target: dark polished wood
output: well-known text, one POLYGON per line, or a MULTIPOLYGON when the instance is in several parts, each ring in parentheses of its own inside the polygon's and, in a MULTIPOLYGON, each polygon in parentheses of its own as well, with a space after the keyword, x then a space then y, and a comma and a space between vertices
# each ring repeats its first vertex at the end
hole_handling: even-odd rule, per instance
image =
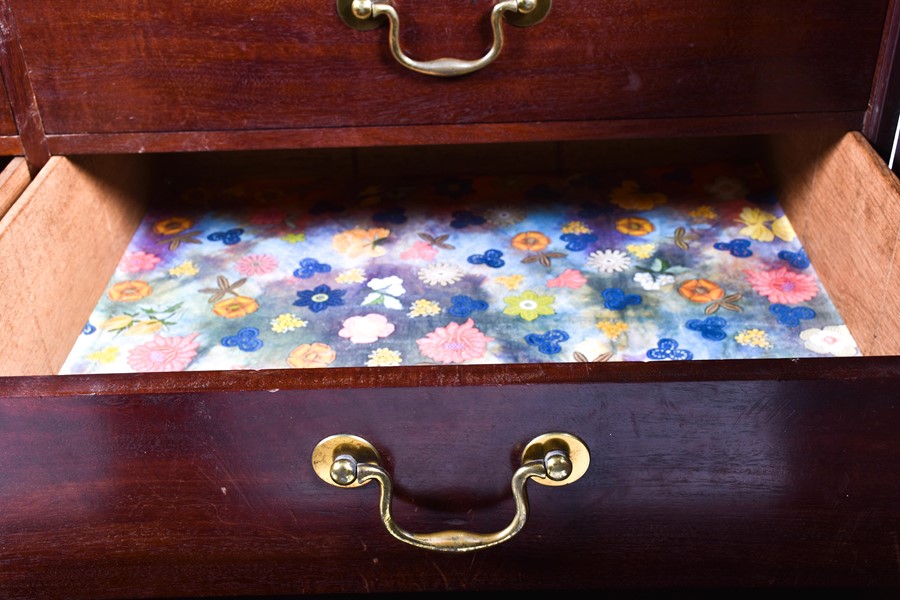
MULTIPOLYGON (((754 3, 634 0, 556 2, 546 20, 531 28, 505 26, 506 46, 499 59, 488 68, 461 78, 435 78, 414 73, 397 64, 388 52, 386 28, 364 32, 351 29, 339 19, 333 0, 242 2, 159 0, 152 3, 130 0, 111 3, 58 0, 10 0, 42 123, 48 135, 95 133, 147 133, 424 125, 447 124, 653 119, 865 112, 868 105, 888 0, 759 0, 754 3)), ((491 41, 487 18, 494 0, 464 2, 396 1, 402 19, 401 44, 415 58, 480 58, 491 41)), ((193 136, 195 148, 203 149, 203 135, 193 136)))
POLYGON ((49 598, 500 590, 605 589, 655 590, 697 586, 882 589, 900 586, 895 548, 900 516, 897 458, 900 453, 900 363, 894 358, 705 363, 531 365, 209 373, 134 376, 17 378, 0 379, 0 539, 0 592, 4 598, 49 598), (389 537, 379 521, 375 486, 343 490, 318 480, 310 464, 311 449, 327 434, 350 433, 365 437, 379 449, 396 485, 395 517, 400 525, 417 533, 453 528, 487 532, 501 529, 513 516, 509 482, 523 445, 539 433, 568 430, 587 442, 592 460, 587 475, 570 486, 551 488, 529 483, 530 511, 525 529, 500 547, 458 556, 415 549, 389 537))
POLYGON ((10 153, 24 154, 33 177, 47 161, 50 157, 46 142, 46 138, 37 103, 31 84, 29 70, 26 64, 19 38, 16 21, 8 2, 0 0, 0 30, 4 33, 0 37, 0 67, 9 102, 11 123, 3 132, 18 135, 18 145, 0 147, 0 152, 9 149, 10 153))
POLYGON ((509 123, 331 128, 311 128, 283 130, 216 131, 204 132, 69 134, 48 136, 47 144, 53 155, 196 151, 259 150, 309 148, 346 148, 491 143, 591 140, 769 134, 785 131, 838 131, 857 130, 862 124, 863 112, 753 116, 703 117, 660 119, 509 123))

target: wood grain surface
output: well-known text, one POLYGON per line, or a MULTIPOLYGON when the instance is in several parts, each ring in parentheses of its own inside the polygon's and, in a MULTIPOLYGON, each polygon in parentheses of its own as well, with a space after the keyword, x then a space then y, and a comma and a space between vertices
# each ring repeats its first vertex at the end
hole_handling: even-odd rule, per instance
POLYGON ((180 373, 94 378, 75 376, 0 380, 0 538, 0 594, 5 598, 119 598, 294 594, 583 589, 670 590, 681 588, 896 589, 900 584, 895 551, 900 512, 896 459, 900 452, 897 362, 889 359, 816 360, 742 361, 713 370, 702 364, 604 364, 394 368, 287 372, 180 373), (454 528, 491 533, 507 525, 513 514, 509 483, 523 445, 538 434, 562 430, 581 437, 592 452, 587 475, 569 486, 551 488, 529 483, 530 512, 524 530, 500 547, 451 556, 413 548, 391 538, 379 522, 375 484, 352 490, 327 485, 315 476, 310 461, 313 446, 328 434, 349 433, 364 437, 378 448, 398 490, 393 510, 399 525, 418 533, 454 528))
MULTIPOLYGON (((46 134, 259 130, 452 124, 718 117, 866 112, 876 66, 888 0, 759 0, 750 4, 721 0, 699 4, 689 0, 625 0, 556 2, 546 20, 529 29, 505 25, 506 47, 498 60, 486 69, 462 78, 433 78, 403 69, 389 54, 386 27, 360 33, 341 22, 333 1, 270 0, 253 2, 227 0, 83 2, 64 0, 7 0, 15 19, 25 61, 46 134)), ((395 0, 402 19, 401 44, 413 58, 479 58, 491 42, 487 16, 494 1, 446 2, 395 0)))

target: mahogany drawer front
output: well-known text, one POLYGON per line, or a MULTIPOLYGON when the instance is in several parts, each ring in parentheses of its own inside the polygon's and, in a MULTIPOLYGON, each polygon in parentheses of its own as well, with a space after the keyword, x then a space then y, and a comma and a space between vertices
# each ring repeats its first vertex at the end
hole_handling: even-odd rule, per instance
MULTIPOLYGON (((505 46, 499 58, 485 69, 459 78, 437 78, 405 70, 389 53, 386 27, 358 32, 342 22, 333 0, 242 2, 160 0, 151 4, 129 0, 110 2, 47 0, 10 0, 11 9, 40 114, 52 148, 64 148, 69 136, 139 133, 316 130, 341 135, 353 127, 363 141, 377 143, 372 127, 568 122, 746 118, 751 121, 812 115, 819 119, 842 120, 848 128, 858 128, 866 111, 889 0, 762 0, 752 3, 645 0, 557 1, 544 21, 526 29, 504 24, 505 46)), ((393 0, 402 20, 401 42, 407 54, 425 60, 448 56, 469 59, 480 57, 493 40, 487 20, 494 1, 448 2, 393 0)), ((182 143, 198 149, 211 142, 195 135, 182 143)))
POLYGON ((559 369, 528 366, 491 372, 477 367, 412 373, 407 367, 359 380, 336 373, 230 373, 214 378, 195 374, 110 378, 100 386, 80 378, 2 382, 8 392, 0 401, 0 534, 3 538, 0 590, 5 598, 109 598, 444 591, 719 588, 898 588, 894 537, 900 522, 900 485, 896 477, 898 410, 896 360, 868 359, 858 367, 816 365, 816 358, 791 370, 772 364, 726 366, 734 379, 714 382, 705 366, 667 363, 648 370, 627 365, 611 374, 597 364, 580 369, 578 382, 559 369), (524 530, 499 546, 458 555, 407 546, 388 535, 379 518, 377 485, 342 490, 316 477, 310 459, 314 446, 328 434, 360 435, 376 446, 395 483, 394 515, 399 525, 416 533, 458 529, 490 533, 502 529, 515 514, 509 484, 524 444, 538 434, 559 430, 579 436, 591 451, 591 463, 582 479, 561 488, 528 483, 530 505, 524 530))
MULTIPOLYGON (((814 135, 765 140, 785 181, 785 207, 846 321, 869 355, 865 358, 534 365, 478 365, 53 377, 140 219, 144 191, 157 174, 151 156, 56 157, 41 171, 0 225, 0 281, 4 290, 0 327, 6 332, 0 371, 0 515, 0 595, 7 598, 220 596, 257 594, 726 587, 811 587, 899 588, 894 537, 900 525, 900 484, 895 476, 900 447, 898 315, 883 308, 898 284, 891 266, 900 230, 900 184, 857 133, 840 138, 814 135), (559 430, 583 439, 592 461, 581 480, 554 489, 529 483, 530 508, 524 529, 502 545, 459 555, 414 548, 391 537, 380 521, 375 484, 342 490, 318 479, 310 461, 314 446, 327 435, 352 433, 374 443, 396 485, 395 516, 400 526, 415 532, 502 530, 515 512, 509 483, 524 445, 537 435, 559 430), (37 243, 45 231, 61 232, 55 245, 37 243)), ((372 168, 384 168, 390 153, 299 154, 288 161, 317 171, 374 161, 372 168)), ((421 152, 400 159, 403 168, 418 169, 421 152)), ((222 157, 181 156, 186 167, 222 157)), ((600 150, 589 146, 587 160, 601 160, 600 150)), ((275 159, 252 154, 264 166, 275 159)))

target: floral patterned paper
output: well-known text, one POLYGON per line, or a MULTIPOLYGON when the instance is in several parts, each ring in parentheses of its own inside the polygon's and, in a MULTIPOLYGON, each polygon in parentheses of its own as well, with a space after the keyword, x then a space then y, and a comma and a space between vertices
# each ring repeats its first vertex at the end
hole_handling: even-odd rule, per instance
POLYGON ((499 363, 690 360, 856 355, 860 353, 760 170, 754 165, 717 165, 576 176, 452 177, 352 184, 323 180, 243 181, 199 188, 172 189, 158 199, 145 218, 61 371, 78 373, 499 363))

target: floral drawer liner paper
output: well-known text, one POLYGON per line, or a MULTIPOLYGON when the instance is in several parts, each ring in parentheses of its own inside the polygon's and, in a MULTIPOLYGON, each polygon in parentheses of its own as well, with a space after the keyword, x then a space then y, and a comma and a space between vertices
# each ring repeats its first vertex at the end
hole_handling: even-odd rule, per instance
POLYGON ((712 165, 581 176, 452 177, 355 184, 323 180, 262 180, 174 190, 155 200, 62 369, 62 373, 82 373, 447 364, 688 360, 858 355, 857 347, 820 281, 762 172, 755 165, 712 165))

